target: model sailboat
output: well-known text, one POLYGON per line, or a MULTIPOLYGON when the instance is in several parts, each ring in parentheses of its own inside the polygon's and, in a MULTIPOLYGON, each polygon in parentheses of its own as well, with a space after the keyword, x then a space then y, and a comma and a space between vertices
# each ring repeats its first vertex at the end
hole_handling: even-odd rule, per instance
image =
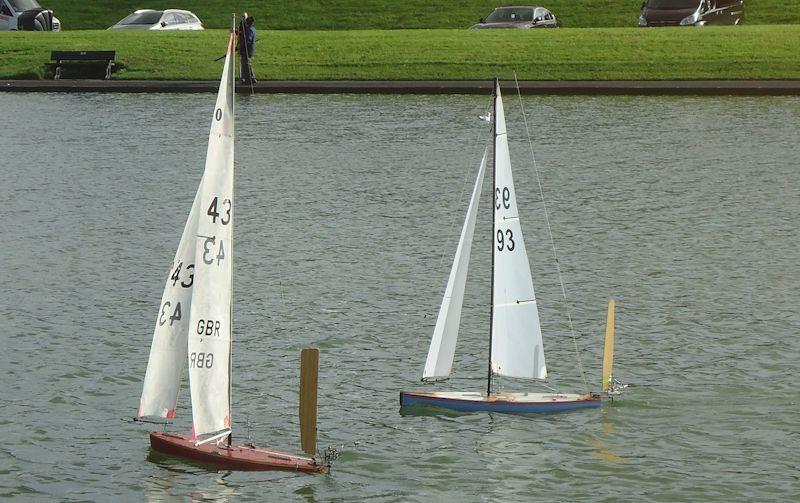
MULTIPOLYGON (((154 450, 229 469, 252 470, 286 470, 324 473, 329 467, 310 457, 244 444, 233 443, 231 408, 233 268, 234 184, 234 34, 231 33, 210 130, 205 169, 178 247, 165 287, 157 318, 137 419, 141 421, 167 423, 174 418, 183 367, 188 363, 192 410, 192 434, 150 432, 151 446, 154 450)), ((311 453, 317 448, 314 440, 311 453)))
MULTIPOLYGON (((499 84, 495 81, 494 116, 493 209, 491 315, 487 388, 484 392, 400 392, 401 407, 420 405, 436 406, 461 411, 488 411, 518 413, 547 412, 601 406, 601 397, 594 393, 552 393, 497 392, 492 389, 493 375, 542 380, 548 377, 537 305, 525 244, 522 234, 510 161, 503 104, 499 84)), ((488 146, 480 165, 446 289, 434 330, 423 373, 423 381, 444 380, 450 375, 458 333, 469 260, 482 184, 487 163, 488 146)))

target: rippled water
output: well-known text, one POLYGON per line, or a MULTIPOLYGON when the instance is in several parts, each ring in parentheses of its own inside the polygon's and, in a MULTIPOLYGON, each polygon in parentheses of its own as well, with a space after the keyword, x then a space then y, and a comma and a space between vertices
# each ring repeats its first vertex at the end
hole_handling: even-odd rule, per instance
MULTIPOLYGON (((0 499, 156 500, 445 501, 787 501, 800 496, 800 427, 798 421, 800 186, 799 98, 529 97, 524 100, 578 340, 572 343, 517 100, 506 103, 519 202, 541 308, 551 385, 566 391, 584 389, 575 345, 591 388, 598 386, 605 304, 611 294, 617 298, 617 377, 632 385, 623 400, 598 409, 542 416, 399 414, 398 390, 424 388, 418 381, 470 190, 488 131, 477 119, 489 104, 488 96, 262 96, 237 98, 237 259, 235 270, 234 429, 275 448, 299 449, 297 402, 299 349, 310 344, 321 348, 320 444, 345 446, 332 476, 215 472, 149 453, 146 427, 128 422, 136 409, 163 282, 201 175, 213 99, 211 95, 0 94, 6 120, 0 137, 2 280, 0 499)), ((481 389, 485 377, 489 243, 475 248, 451 390, 481 389)), ((182 395, 178 429, 188 430, 188 394, 182 395)), ((531 384, 505 380, 505 390, 530 389, 531 384)), ((475 236, 491 235, 485 213, 475 236)))

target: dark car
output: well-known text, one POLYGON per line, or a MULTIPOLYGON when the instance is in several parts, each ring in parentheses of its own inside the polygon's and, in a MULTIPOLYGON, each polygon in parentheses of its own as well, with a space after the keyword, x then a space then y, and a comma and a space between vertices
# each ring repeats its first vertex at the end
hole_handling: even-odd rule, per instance
POLYGON ((742 23, 744 19, 743 8, 743 0, 648 0, 642 3, 642 11, 638 21, 639 27, 666 26, 682 26, 725 25, 737 25, 742 23))
POLYGON ((548 10, 542 7, 534 6, 510 6, 496 8, 485 19, 481 19, 479 23, 472 26, 470 29, 513 28, 529 29, 530 28, 555 28, 560 25, 554 15, 548 10))

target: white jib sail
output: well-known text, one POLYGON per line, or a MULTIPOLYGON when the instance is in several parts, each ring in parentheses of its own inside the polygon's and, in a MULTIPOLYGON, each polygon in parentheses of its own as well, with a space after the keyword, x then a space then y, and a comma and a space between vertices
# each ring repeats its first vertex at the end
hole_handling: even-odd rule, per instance
POLYGON ((156 321, 152 344, 137 416, 143 420, 163 422, 174 418, 178 392, 187 352, 187 339, 192 295, 194 282, 195 256, 194 236, 196 232, 199 195, 196 195, 165 285, 156 321))
POLYGON ((494 256, 494 278, 492 330, 492 352, 491 367, 494 374, 506 376, 544 379, 547 374, 542 343, 542 336, 530 268, 521 229, 511 168, 502 98, 498 84, 496 91, 495 106, 496 133, 495 140, 495 183, 493 200, 495 207, 493 252, 494 256))
POLYGON ((483 182, 488 152, 488 147, 484 152, 460 237, 445 293, 442 301, 423 372, 423 380, 433 380, 445 378, 450 375, 458 333, 471 248, 476 220, 476 216, 483 182))
POLYGON ((205 169, 198 197, 199 201, 195 239, 195 268, 194 293, 192 297, 188 341, 188 360, 193 419, 193 435, 198 440, 230 429, 230 390, 232 282, 234 198, 234 132, 233 99, 234 87, 233 38, 231 34, 210 131, 205 169))

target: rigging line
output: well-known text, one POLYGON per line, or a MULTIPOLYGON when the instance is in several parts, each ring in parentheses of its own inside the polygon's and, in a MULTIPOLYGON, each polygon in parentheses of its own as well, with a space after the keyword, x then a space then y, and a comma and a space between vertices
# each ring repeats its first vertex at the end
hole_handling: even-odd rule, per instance
POLYGON ((563 394, 561 391, 548 385, 546 381, 542 380, 537 380, 538 383, 555 394, 563 394))
POLYGON ((541 179, 536 162, 529 128, 522 100, 516 72, 514 72, 514 77, 520 106, 526 131, 534 171, 538 185, 542 202, 547 230, 551 244, 564 303, 566 308, 568 321, 581 377, 585 386, 588 386, 581 359, 576 336, 570 310, 570 305, 568 301, 559 263, 556 247, 553 236, 542 185, 541 179))
MULTIPOLYGON (((469 175, 473 172, 472 168, 468 168, 464 170, 464 175, 462 183, 462 188, 457 201, 455 208, 460 208, 469 179, 469 175)), ((457 211, 450 211, 451 217, 451 221, 449 227, 449 233, 447 237, 447 242, 450 242, 456 228, 457 211)), ((449 250, 442 246, 442 252, 437 270, 441 270, 444 264, 444 260, 449 250)), ((484 151, 485 151, 491 141, 491 137, 485 142, 484 151)))

